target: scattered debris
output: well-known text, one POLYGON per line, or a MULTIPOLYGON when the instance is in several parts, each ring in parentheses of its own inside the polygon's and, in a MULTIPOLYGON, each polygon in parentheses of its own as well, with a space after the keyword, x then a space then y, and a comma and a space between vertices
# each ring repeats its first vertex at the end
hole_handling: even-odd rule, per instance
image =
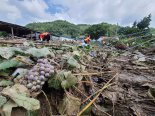
MULTIPOLYGON (((155 66, 154 68, 155 58, 151 50, 135 51, 124 51, 118 50, 112 47, 100 46, 101 47, 94 46, 87 48, 82 48, 78 47, 77 43, 69 43, 69 45, 60 41, 55 44, 41 45, 43 44, 34 43, 26 41, 22 44, 16 40, 10 43, 1 39, 0 56, 0 112, 2 116, 10 116, 16 111, 24 115, 36 112, 39 116, 58 115, 103 115, 108 116, 112 115, 119 116, 133 115, 148 116, 153 116, 155 112, 155 89, 154 85, 155 81, 155 66), (5 47, 11 44, 13 44, 9 47, 5 47)), ((118 49, 126 49, 126 46, 118 44, 118 49)))

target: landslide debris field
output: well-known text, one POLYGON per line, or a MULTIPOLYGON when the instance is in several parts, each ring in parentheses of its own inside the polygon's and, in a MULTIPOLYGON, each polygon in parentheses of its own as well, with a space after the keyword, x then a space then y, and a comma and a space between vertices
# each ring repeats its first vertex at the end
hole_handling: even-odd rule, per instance
POLYGON ((130 51, 117 50, 116 48, 104 46, 100 47, 93 45, 83 48, 77 46, 79 45, 73 42, 67 43, 59 41, 51 44, 42 45, 38 43, 32 42, 25 40, 24 44, 21 40, 14 40, 10 42, 6 40, 0 40, 0 51, 0 114, 3 116, 41 116, 64 115, 73 115, 112 116, 155 116, 155 48, 142 49, 130 51))

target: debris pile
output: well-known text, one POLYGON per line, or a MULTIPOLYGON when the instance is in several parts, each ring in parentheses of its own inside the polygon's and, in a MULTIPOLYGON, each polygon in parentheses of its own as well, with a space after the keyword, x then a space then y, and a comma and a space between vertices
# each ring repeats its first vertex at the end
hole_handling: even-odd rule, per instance
POLYGON ((155 77, 154 56, 143 50, 128 52, 130 51, 122 51, 112 47, 100 47, 93 45, 88 47, 82 48, 78 46, 74 43, 70 43, 70 45, 66 45, 65 42, 60 42, 56 46, 52 44, 46 45, 34 44, 29 42, 22 44, 16 43, 8 47, 11 44, 3 41, 0 48, 0 112, 2 116, 12 116, 16 111, 16 116, 27 115, 49 116, 54 115, 98 115, 107 116, 113 115, 118 116, 135 115, 148 116, 153 116, 155 112, 155 77))

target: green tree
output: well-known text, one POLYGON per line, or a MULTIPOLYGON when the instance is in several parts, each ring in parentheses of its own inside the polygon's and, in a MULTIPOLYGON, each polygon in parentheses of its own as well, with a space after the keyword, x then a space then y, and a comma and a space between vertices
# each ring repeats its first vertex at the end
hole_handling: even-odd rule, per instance
MULTIPOLYGON (((128 35, 136 33, 139 33, 141 31, 137 28, 133 27, 126 26, 128 27, 121 27, 118 31, 119 35, 128 35)), ((133 36, 138 36, 136 34, 133 36)))
POLYGON ((132 28, 136 28, 137 26, 137 21, 134 21, 132 28))
POLYGON ((149 27, 151 20, 151 14, 147 15, 149 16, 143 18, 140 22, 137 23, 137 26, 140 30, 149 29, 149 27))
POLYGON ((101 36, 106 35, 107 30, 100 24, 95 24, 97 25, 93 25, 87 29, 85 31, 86 34, 90 35, 91 38, 96 39, 97 39, 101 36))
POLYGON ((117 25, 113 25, 106 23, 102 23, 100 24, 96 24, 91 26, 85 30, 85 34, 89 35, 92 37, 90 38, 97 39, 101 36, 112 36, 116 35, 116 33, 117 25))
POLYGON ((150 25, 151 18, 151 14, 147 15, 149 16, 143 18, 140 22, 134 21, 133 26, 132 27, 126 26, 128 27, 121 27, 118 32, 120 35, 128 35, 132 34, 132 36, 142 36, 150 33, 149 25, 150 25), (138 34, 135 34, 136 33, 138 34))

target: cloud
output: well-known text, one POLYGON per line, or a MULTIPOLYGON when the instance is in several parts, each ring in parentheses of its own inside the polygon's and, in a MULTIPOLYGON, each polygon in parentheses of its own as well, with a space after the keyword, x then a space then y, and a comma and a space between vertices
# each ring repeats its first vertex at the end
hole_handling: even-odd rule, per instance
MULTIPOLYGON (((115 23, 116 25, 117 21, 120 25, 128 25, 136 20, 140 20, 145 16, 146 16, 151 13, 152 15, 152 20, 155 20, 155 7, 153 6, 155 3, 155 1, 153 0, 142 0, 138 1, 132 0, 51 0, 54 4, 58 5, 62 5, 64 7, 68 8, 68 9, 67 13, 65 10, 64 14, 66 14, 70 17, 72 17, 69 20, 76 23, 93 23, 104 22, 115 23)), ((155 27, 155 23, 152 21, 151 25, 155 27)))
POLYGON ((11 5, 8 1, 4 0, 1 1, 0 14, 0 19, 5 21, 5 20, 14 22, 15 21, 19 18, 21 18, 21 15, 19 11, 16 6, 11 5))
POLYGON ((12 23, 23 24, 31 22, 48 21, 54 20, 57 18, 50 13, 48 12, 47 11, 49 7, 45 1, 43 0, 1 0, 0 15, 1 20, 10 22, 12 23))
POLYGON ((103 22, 113 23, 114 24, 119 23, 119 25, 124 25, 124 26, 132 24, 135 20, 139 21, 140 20, 145 16, 146 16, 151 13, 152 15, 152 19, 151 26, 155 26, 155 10, 154 3, 155 5, 155 0, 141 0, 137 1, 133 0, 1 0, 0 15, 0 19, 6 21, 13 23, 21 24, 23 25, 27 23, 34 22, 52 21, 58 19, 67 20, 73 23, 87 23, 87 24, 91 23, 91 24, 103 22))

